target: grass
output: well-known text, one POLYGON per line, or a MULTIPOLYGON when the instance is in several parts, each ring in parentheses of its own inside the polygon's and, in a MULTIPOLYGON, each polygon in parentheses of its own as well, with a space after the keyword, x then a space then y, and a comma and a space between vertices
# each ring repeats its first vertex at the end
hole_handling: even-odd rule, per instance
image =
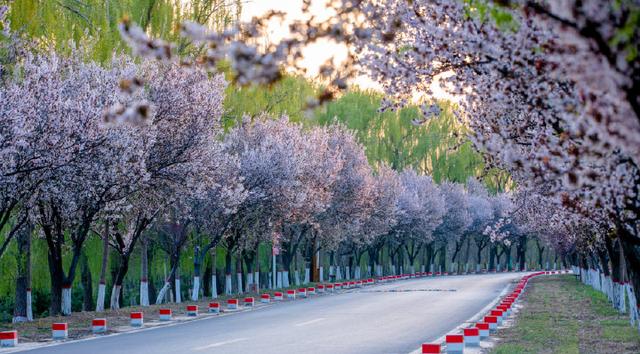
POLYGON ((640 335, 637 330, 630 326, 628 316, 619 314, 609 303, 605 295, 579 282, 571 275, 552 276, 535 278, 531 280, 523 297, 523 307, 519 313, 514 326, 501 330, 498 334, 498 344, 490 351, 495 354, 558 353, 640 353, 640 335))

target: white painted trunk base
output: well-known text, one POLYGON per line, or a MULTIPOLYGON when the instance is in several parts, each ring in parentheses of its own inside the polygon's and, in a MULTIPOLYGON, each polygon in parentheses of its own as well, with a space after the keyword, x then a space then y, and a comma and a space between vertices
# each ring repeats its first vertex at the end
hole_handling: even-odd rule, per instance
POLYGON ((310 281, 310 270, 309 268, 305 268, 304 284, 308 284, 310 281))
POLYGON ((98 295, 96 305, 96 312, 103 312, 104 310, 105 294, 106 290, 106 286, 104 283, 100 283, 99 286, 98 291, 98 295))
POLYGON ((225 274, 225 294, 227 295, 231 295, 233 292, 232 283, 232 279, 230 274, 225 274))
POLYGON ((175 280, 175 302, 178 303, 182 303, 181 294, 181 282, 179 277, 176 277, 175 280))
POLYGON ((62 306, 61 310, 63 315, 70 315, 71 313, 71 288, 63 288, 62 291, 62 306))
POLYGON ((254 277, 255 291, 258 292, 260 291, 260 273, 258 272, 254 272, 254 277))
MULTIPOLYGON (((282 287, 288 287, 290 286, 289 275, 289 271, 283 271, 282 278, 282 287)), ((297 283, 296 284, 297 286, 297 283)))
POLYGON ((193 281, 193 286, 191 296, 191 300, 193 301, 197 301, 199 297, 200 283, 200 277, 198 276, 194 276, 193 281))
POLYGON ((277 273, 277 282, 276 287, 278 288, 282 288, 283 286, 283 272, 279 271, 277 273))
POLYGON ((211 278, 211 297, 214 299, 218 297, 217 290, 217 281, 215 273, 211 278))
POLYGON ((149 300, 148 282, 146 281, 141 281, 140 284, 140 305, 146 307, 150 305, 149 300))
POLYGON ((237 273, 236 279, 237 283, 238 290, 237 293, 239 294, 243 294, 243 286, 242 273, 237 273))
POLYGON ((298 272, 297 268, 294 272, 294 281, 296 286, 302 285, 300 283, 300 281, 299 270, 298 272))
POLYGON ((110 304, 110 308, 113 309, 119 309, 119 301, 120 291, 121 285, 117 285, 112 288, 110 304))
POLYGON ((165 281, 165 283, 159 292, 157 297, 156 300, 155 304, 161 304, 163 303, 167 293, 170 288, 170 283, 169 281, 165 281))
POLYGON ((27 321, 33 321, 32 299, 32 294, 31 290, 27 290, 26 295, 26 309, 27 321))

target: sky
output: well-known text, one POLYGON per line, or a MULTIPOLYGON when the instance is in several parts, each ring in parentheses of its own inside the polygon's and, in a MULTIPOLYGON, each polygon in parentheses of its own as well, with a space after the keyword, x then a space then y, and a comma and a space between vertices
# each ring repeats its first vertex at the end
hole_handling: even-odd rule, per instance
MULTIPOLYGON (((252 17, 261 15, 270 10, 274 10, 281 11, 287 14, 285 21, 274 21, 269 28, 269 39, 277 41, 287 35, 289 21, 303 18, 302 9, 302 0, 246 0, 243 4, 241 19, 243 21, 249 21, 252 17)), ((346 57, 346 49, 340 45, 326 40, 323 40, 305 49, 305 58, 302 64, 307 70, 308 76, 311 80, 317 75, 318 69, 325 61, 333 56, 335 59, 334 63, 339 67, 339 62, 343 61, 346 57)), ((381 91, 381 86, 377 83, 373 81, 365 74, 354 79, 350 84, 355 85, 362 89, 368 89, 381 91)), ((324 6, 325 0, 313 0, 311 9, 316 17, 329 16, 332 14, 324 6)), ((455 97, 449 94, 439 87, 437 78, 431 88, 436 99, 446 99, 454 101, 458 101, 461 97, 455 97)), ((443 76, 451 75, 453 73, 444 73, 443 76)), ((416 94, 416 99, 424 96, 416 94)))

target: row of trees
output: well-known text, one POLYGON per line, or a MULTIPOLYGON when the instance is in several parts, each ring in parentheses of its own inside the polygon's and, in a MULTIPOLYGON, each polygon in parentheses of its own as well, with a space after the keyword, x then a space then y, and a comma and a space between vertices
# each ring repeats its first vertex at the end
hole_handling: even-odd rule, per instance
MULTIPOLYGON (((513 1, 453 0, 419 1, 388 0, 382 1, 347 0, 330 2, 330 18, 316 18, 306 4, 302 10, 306 17, 290 25, 291 35, 261 50, 251 47, 244 34, 261 37, 263 24, 276 14, 269 14, 221 35, 211 35, 202 27, 187 22, 183 28, 184 35, 209 44, 217 49, 204 54, 203 65, 225 56, 233 62, 236 76, 244 81, 271 83, 280 80, 274 69, 280 66, 298 68, 304 46, 321 38, 345 45, 349 53, 346 62, 336 65, 329 60, 320 72, 329 85, 310 104, 323 104, 347 88, 347 79, 364 69, 381 84, 387 98, 382 104, 382 110, 394 110, 404 106, 421 94, 429 95, 435 81, 450 94, 462 95, 459 116, 471 129, 469 137, 488 164, 508 171, 519 186, 513 218, 544 237, 561 253, 575 257, 572 262, 598 268, 618 282, 630 280, 640 300, 640 233, 638 229, 640 171, 638 167, 640 127, 640 63, 638 55, 640 48, 639 5, 633 1, 513 1)), ((120 30, 138 55, 149 56, 143 49, 151 40, 125 23, 120 30)), ((500 239, 507 235, 502 222, 491 228, 492 238, 500 239)), ((425 104, 417 124, 428 122, 433 108, 425 104)), ((155 52, 160 59, 173 60, 170 55, 155 52)), ((158 48, 168 44, 155 41, 158 48)))
POLYGON ((491 196, 482 184, 472 179, 465 185, 447 182, 436 185, 431 178, 407 169, 399 173, 382 164, 374 172, 354 134, 339 124, 307 129, 284 118, 249 117, 226 133, 220 126, 225 80, 219 75, 211 75, 202 70, 148 62, 137 64, 125 57, 116 57, 107 68, 81 60, 81 56, 38 55, 25 52, 25 59, 16 63, 0 91, 1 144, 2 254, 15 239, 20 260, 16 291, 16 320, 29 318, 30 246, 32 236, 46 240, 51 286, 50 314, 70 314, 72 288, 87 239, 94 234, 104 240, 96 310, 104 310, 108 251, 117 253, 118 264, 112 280, 110 308, 119 308, 121 289, 134 252, 141 252, 140 304, 149 305, 146 249, 151 241, 167 253, 171 272, 154 302, 161 303, 170 290, 175 301, 181 301, 179 264, 186 246, 195 245, 191 299, 198 300, 203 260, 220 244, 227 250, 225 292, 260 289, 259 246, 269 244, 280 251, 278 271, 284 274, 284 287, 297 276, 288 272, 298 253, 311 265, 320 250, 349 258, 348 277, 361 277, 360 262, 365 252, 370 262, 370 273, 381 274, 383 247, 391 257, 392 272, 399 272, 402 266, 433 265, 438 254, 441 269, 447 269, 447 244, 456 244, 452 260, 461 259, 462 244, 474 241, 478 246, 478 256, 490 241, 487 228, 500 221, 504 223, 512 207, 508 195, 491 196), (236 259, 240 277, 232 290, 232 255, 236 259), (113 112, 129 116, 125 123, 113 122, 113 112), (135 99, 149 105, 129 105, 135 99))

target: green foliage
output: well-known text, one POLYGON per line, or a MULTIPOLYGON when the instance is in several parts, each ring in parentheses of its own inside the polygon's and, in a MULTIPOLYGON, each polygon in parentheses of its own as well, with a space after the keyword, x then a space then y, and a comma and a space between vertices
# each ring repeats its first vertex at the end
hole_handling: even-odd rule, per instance
POLYGON ((9 16, 13 30, 18 30, 39 41, 41 45, 63 51, 69 51, 69 41, 90 44, 92 59, 102 62, 109 60, 114 52, 126 50, 117 28, 119 22, 126 17, 137 23, 152 36, 159 37, 179 43, 176 49, 181 53, 198 51, 179 36, 179 24, 186 20, 207 24, 212 28, 220 29, 228 26, 239 18, 241 6, 240 0, 195 0, 187 2, 176 0, 49 0, 16 0, 12 3, 9 16))
POLYGON ((338 122, 357 132, 360 142, 365 146, 368 159, 373 166, 383 162, 398 170, 411 167, 422 173, 432 175, 437 182, 445 180, 463 182, 470 176, 479 176, 483 168, 483 160, 466 138, 467 129, 453 115, 454 106, 446 102, 439 103, 442 108, 441 115, 420 126, 413 125, 411 120, 419 118, 418 107, 410 107, 394 112, 377 112, 382 96, 373 92, 353 91, 348 93, 335 102, 330 103, 318 111, 315 118, 317 124, 331 124, 338 122))

